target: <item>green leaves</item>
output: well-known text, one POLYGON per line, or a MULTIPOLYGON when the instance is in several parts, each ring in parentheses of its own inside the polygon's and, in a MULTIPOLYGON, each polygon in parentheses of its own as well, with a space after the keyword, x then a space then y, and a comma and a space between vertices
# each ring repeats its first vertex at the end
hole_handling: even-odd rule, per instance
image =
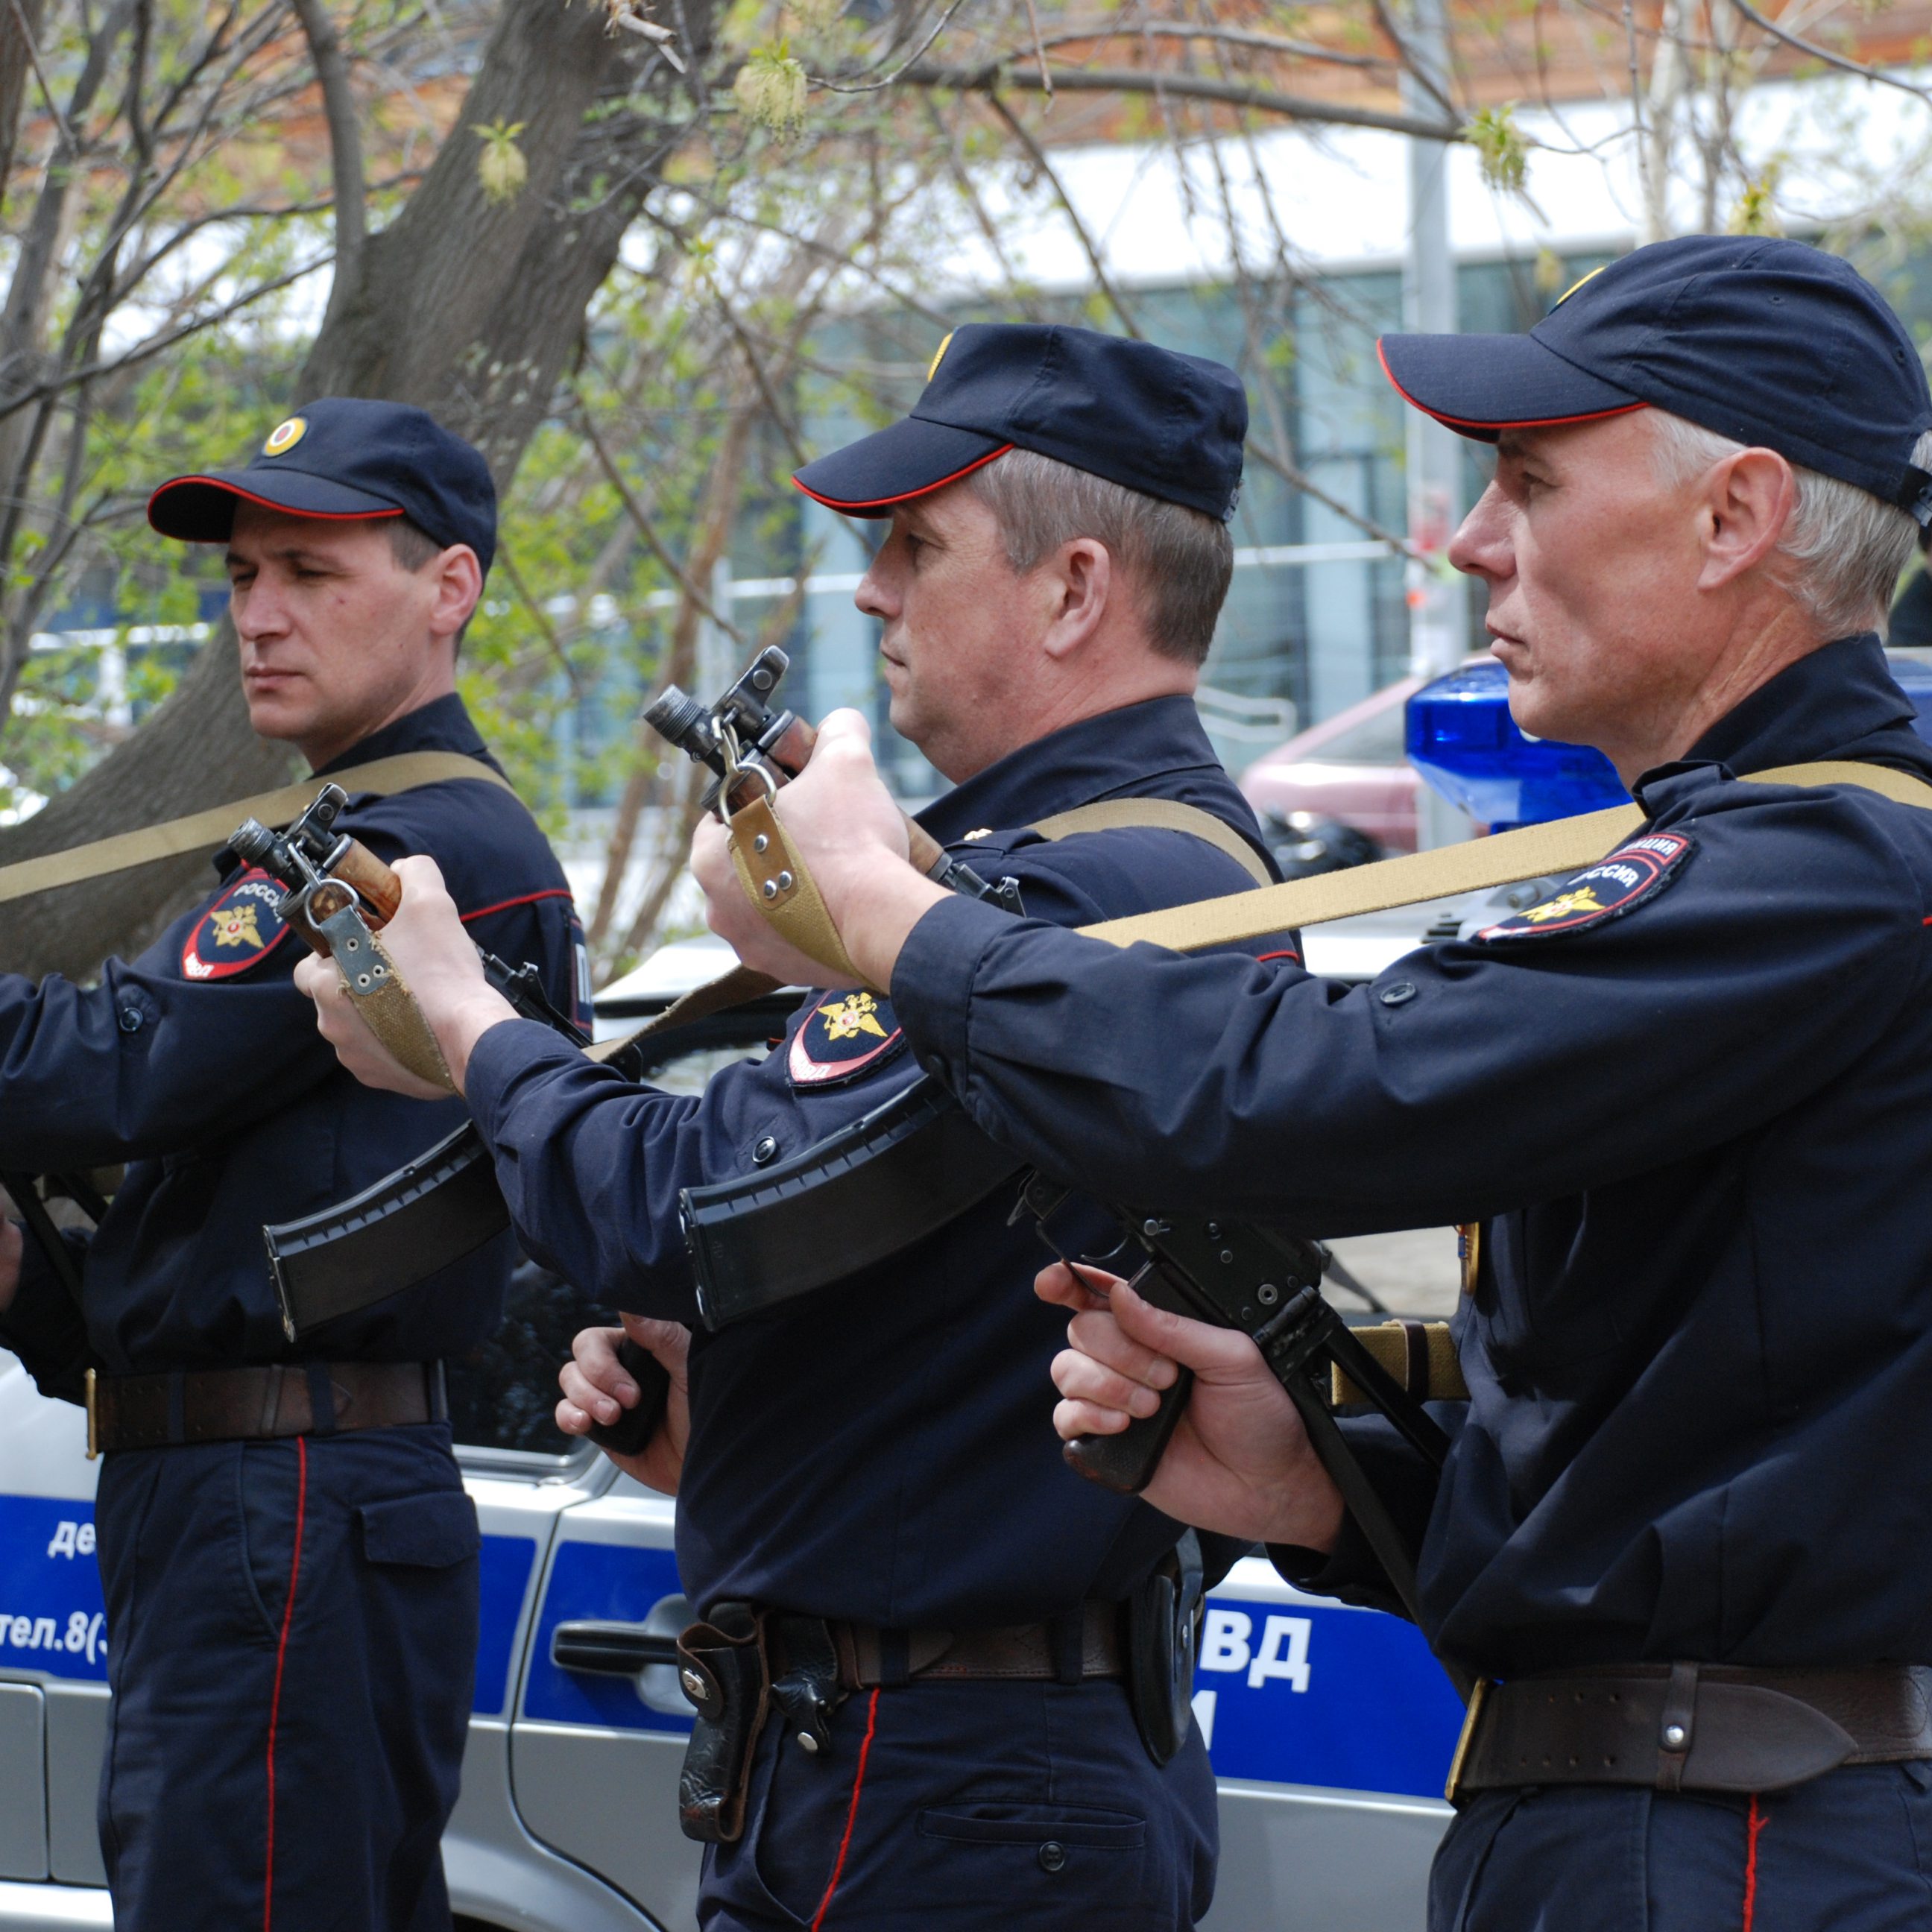
POLYGON ((1474 115, 1465 130, 1466 139, 1477 149, 1483 179, 1491 188, 1520 196, 1526 191, 1528 140, 1516 122, 1514 102, 1496 107, 1484 107, 1474 115))
POLYGON ((733 92, 740 110, 750 122, 782 134, 794 132, 802 124, 806 111, 808 83, 805 67, 790 53, 789 41, 782 39, 774 45, 757 47, 748 56, 735 80, 733 92))
POLYGON ((493 204, 503 205, 514 202, 528 180, 527 159, 516 144, 516 136, 523 131, 525 123, 505 124, 501 119, 491 124, 472 124, 471 130, 484 144, 477 162, 477 176, 486 198, 493 204))

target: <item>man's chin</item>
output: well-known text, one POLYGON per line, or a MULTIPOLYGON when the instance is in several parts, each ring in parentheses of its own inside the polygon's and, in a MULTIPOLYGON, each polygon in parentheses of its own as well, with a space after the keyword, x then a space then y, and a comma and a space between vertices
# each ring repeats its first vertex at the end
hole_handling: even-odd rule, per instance
POLYGON ((257 736, 270 741, 298 742, 313 735, 314 722, 308 706, 290 701, 294 694, 270 691, 246 694, 250 728, 257 736))

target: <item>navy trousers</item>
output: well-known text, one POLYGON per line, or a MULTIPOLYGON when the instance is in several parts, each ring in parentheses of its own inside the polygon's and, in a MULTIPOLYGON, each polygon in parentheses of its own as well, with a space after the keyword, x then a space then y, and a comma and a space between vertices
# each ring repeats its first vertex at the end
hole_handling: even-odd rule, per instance
POLYGON ((280 1442, 213 1444, 115 1453, 104 1464, 95 1510, 113 1695, 98 1817, 118 1932, 447 1932, 451 1922, 440 1860, 440 1836, 456 1797, 472 1691, 478 1621, 478 1523, 451 1452, 446 1424, 365 1430, 280 1442))
POLYGON ((1573 1788, 1484 1793, 1457 1815, 1440 1846, 1432 1876, 1430 1932, 1919 1932, 1932 1922, 1932 1765, 1850 1766, 1787 1791, 1748 1797, 1573 1788))
POLYGON ((929 1683, 853 1694, 837 1714, 830 1754, 807 1754, 775 1716, 757 1744, 745 1831, 739 1843, 707 1851, 698 1908, 704 1932, 781 1932, 824 1927, 825 1932, 932 1928, 1186 1932, 1210 1904, 1218 1844, 1214 1783, 1198 1730, 1175 1760, 1158 1770, 1144 1753, 1120 1684, 1102 1679, 1074 1687, 1037 1683, 929 1683))

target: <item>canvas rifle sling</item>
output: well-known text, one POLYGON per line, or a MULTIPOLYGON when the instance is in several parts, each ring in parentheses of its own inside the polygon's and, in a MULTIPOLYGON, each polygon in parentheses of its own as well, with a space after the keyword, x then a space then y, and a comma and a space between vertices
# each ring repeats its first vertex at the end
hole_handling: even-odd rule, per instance
POLYGON ((220 850, 243 820, 251 816, 273 827, 293 821, 312 802, 321 784, 334 783, 347 792, 388 796, 437 782, 472 779, 513 790, 508 780, 484 762, 458 752, 423 751, 392 756, 290 784, 145 828, 0 867, 0 904, 176 856, 220 850))
MULTIPOLYGON (((1079 929, 1119 946, 1144 942, 1186 952, 1584 868, 1645 822, 1640 808, 1633 805, 1499 834, 1420 854, 1079 929)), ((346 1216, 340 1208, 303 1223, 305 1272, 332 1315, 373 1300, 419 1280, 452 1258, 440 1236, 400 1245, 418 1250, 392 1270, 372 1270, 366 1286, 328 1282, 334 1238, 386 1222, 391 1238, 407 1236, 412 1215, 427 1225, 434 1210, 415 1206, 437 1188, 420 1169, 394 1177, 383 1209, 346 1216)), ((802 1172, 790 1174, 784 1199, 775 1201, 766 1175, 692 1191, 703 1211, 704 1237, 736 1288, 746 1283, 752 1246, 768 1263, 776 1229, 764 1216, 787 1212, 814 1191, 802 1172), (742 1208, 747 1252, 735 1261, 724 1250, 737 1240, 733 1208, 742 1208)), ((1138 826, 1194 832, 1260 875, 1260 860, 1222 821, 1174 801, 1115 800, 1055 816, 1032 828, 1046 838, 1138 826)), ((662 1034, 775 990, 776 981, 742 965, 683 996, 632 1034, 586 1050, 600 1061, 619 1054, 631 1041, 662 1034)), ((1786 767, 1753 775, 1754 782, 1857 785, 1910 805, 1932 810, 1932 785, 1882 767, 1840 762, 1786 767)), ((931 1198, 928 1231, 965 1210, 1019 1165, 989 1158, 958 1174, 971 1198, 931 1198)), ((878 1180, 895 1164, 893 1151, 917 1138, 896 1132, 884 1136, 878 1167, 860 1162, 878 1180)), ((776 1299, 785 1299, 821 1283, 810 1268, 790 1270, 776 1299)), ((789 842, 772 844, 796 880, 804 870, 789 842)), ((935 1086, 926 1104, 944 1109, 952 1104, 935 1086)), ((841 1173, 855 1174, 853 1148, 844 1150, 841 1173)), ((304 1328, 322 1317, 290 1310, 304 1328)), ((810 1149, 787 1167, 808 1168, 810 1149)), ((734 1294, 733 1316, 752 1311, 734 1294)), ((929 1187, 934 1170, 918 1162, 929 1187)))

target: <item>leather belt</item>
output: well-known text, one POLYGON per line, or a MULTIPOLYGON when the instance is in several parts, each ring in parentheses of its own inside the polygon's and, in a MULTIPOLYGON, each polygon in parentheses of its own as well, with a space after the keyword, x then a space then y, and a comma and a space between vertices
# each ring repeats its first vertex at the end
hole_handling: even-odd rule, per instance
POLYGON ((1559 1784, 1612 1785, 1744 1793, 1786 1789, 1842 1766, 1932 1758, 1932 1668, 1888 1664, 1837 1669, 1757 1669, 1686 1662, 1609 1666, 1478 1684, 1452 1767, 1447 1794, 1453 1802, 1481 1790, 1559 1784))
MULTIPOLYGON (((1125 1670, 1120 1604, 1088 1600, 1075 1616, 1028 1624, 957 1630, 926 1629, 892 1630, 868 1624, 832 1620, 825 1625, 837 1655, 841 1685, 846 1691, 916 1682, 992 1680, 1079 1682, 1086 1679, 1122 1676, 1125 1670)), ((781 1634, 789 1619, 777 1619, 781 1634)))
POLYGON ((89 1454, 226 1440, 269 1439, 445 1420, 448 1413, 442 1362, 298 1363, 117 1376, 89 1376, 89 1454))

